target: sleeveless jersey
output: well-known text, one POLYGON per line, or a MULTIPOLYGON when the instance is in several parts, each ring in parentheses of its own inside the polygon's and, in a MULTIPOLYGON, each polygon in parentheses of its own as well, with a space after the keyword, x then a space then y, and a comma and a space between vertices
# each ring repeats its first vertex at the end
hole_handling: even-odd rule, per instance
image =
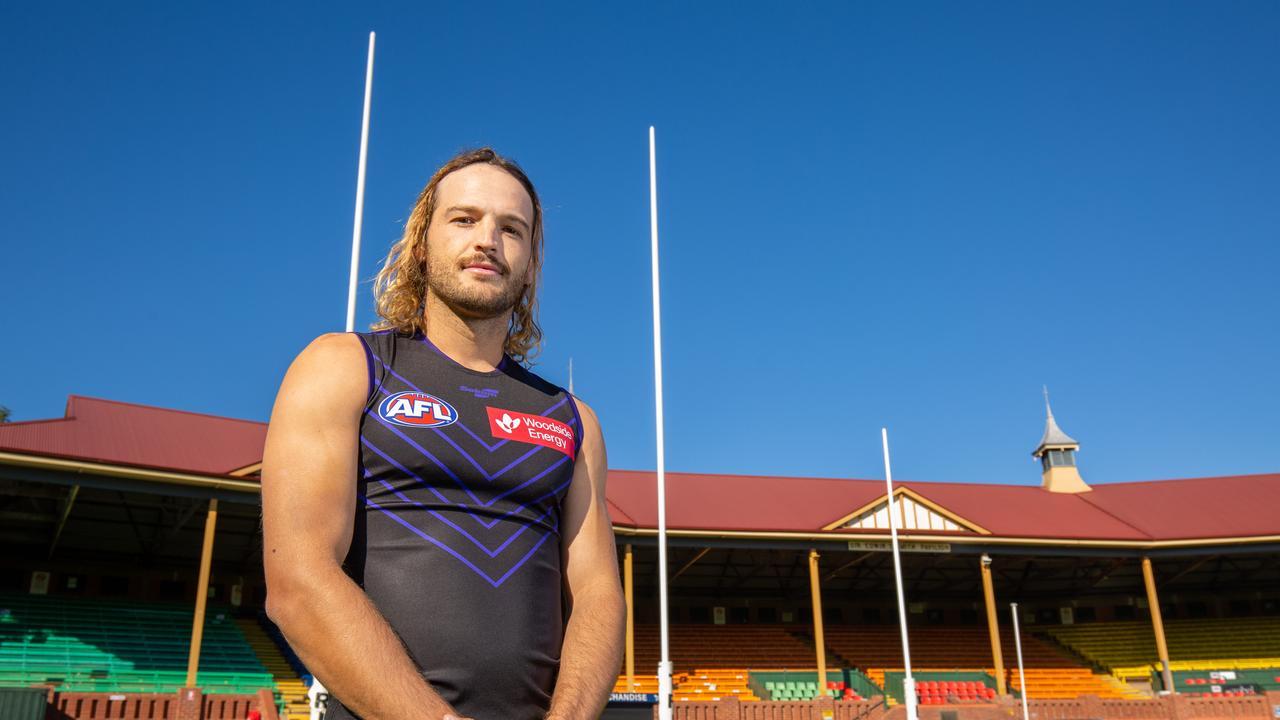
MULTIPOLYGON (((506 357, 495 371, 480 373, 457 364, 421 335, 359 333, 367 351, 371 391, 360 426, 360 450, 353 540, 344 567, 397 633, 425 680, 464 716, 484 720, 542 718, 548 709, 559 665, 565 618, 561 589, 561 504, 568 490, 582 436, 580 418, 573 397, 506 357)), ((326 712, 330 720, 356 717, 332 697, 326 712)))

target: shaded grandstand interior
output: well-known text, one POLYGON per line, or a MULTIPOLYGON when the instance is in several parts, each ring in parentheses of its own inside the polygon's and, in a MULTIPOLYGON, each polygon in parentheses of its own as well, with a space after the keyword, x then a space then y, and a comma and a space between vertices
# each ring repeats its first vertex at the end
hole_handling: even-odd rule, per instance
MULTIPOLYGON (((52 572, 50 594, 190 603, 194 602, 199 555, 209 499, 83 486, 77 487, 0 479, 0 542, 7 551, 0 556, 0 592, 27 592, 31 570, 52 572)), ((210 601, 231 604, 234 589, 238 584, 241 604, 260 607, 265 596, 262 575, 260 508, 257 504, 223 502, 219 506, 210 601)))
MULTIPOLYGON (((968 546, 955 543, 944 552, 902 554, 905 592, 910 609, 908 625, 986 625, 979 567, 981 552, 989 552, 1001 623, 1008 623, 1008 602, 1021 604, 1024 629, 1106 621, 1149 619, 1138 552, 1121 549, 1041 549, 968 546)), ((716 606, 724 608, 724 624, 810 623, 812 618, 806 549, 772 546, 700 547, 683 538, 668 552, 672 623, 714 623, 716 606)), ((1227 552, 1153 556, 1165 620, 1280 615, 1280 554, 1235 548, 1227 552)), ((897 625, 891 553, 842 549, 829 543, 820 552, 820 576, 825 620, 834 625, 897 625)), ((657 622, 656 550, 650 538, 633 539, 637 623, 657 622)))
MULTIPOLYGON (((1105 698, 1129 698, 1151 693, 1156 653, 1138 555, 1108 550, 1079 556, 998 554, 991 557, 1006 684, 1020 693, 1009 602, 1019 602, 1027 691, 1032 698, 1071 698, 1085 693, 1105 698), (1126 640, 1101 647, 1064 642, 1062 638, 1107 636, 1114 627, 1126 640), (1114 675, 1110 646, 1125 659, 1136 657, 1138 670, 1114 675)), ((737 548, 677 547, 670 551, 671 656, 676 671, 696 675, 723 668, 811 671, 817 666, 806 551, 774 547, 737 548)), ((1176 669, 1280 666, 1280 558, 1270 552, 1165 556, 1155 561, 1166 625, 1176 669), (1275 640, 1247 639, 1241 625, 1258 622, 1275 640), (1210 647, 1192 637, 1196 628, 1221 640, 1210 647)), ((953 545, 947 553, 903 553, 903 566, 914 667, 921 673, 976 673, 996 680, 976 551, 953 545)), ((820 567, 827 667, 857 669, 881 687, 903 668, 890 553, 828 549, 821 552, 820 567)), ((633 544, 636 600, 635 672, 652 675, 659 659, 656 597, 656 549, 633 544)))

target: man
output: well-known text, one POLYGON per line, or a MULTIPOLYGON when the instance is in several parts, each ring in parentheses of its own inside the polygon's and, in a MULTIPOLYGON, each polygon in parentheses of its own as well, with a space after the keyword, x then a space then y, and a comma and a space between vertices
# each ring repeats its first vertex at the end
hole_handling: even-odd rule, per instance
POLYGON ((300 657, 331 694, 326 717, 341 720, 598 718, 618 671, 625 613, 605 495, 606 455, 599 423, 588 406, 522 367, 542 339, 534 314, 542 257, 542 212, 535 188, 518 166, 487 148, 458 155, 436 172, 418 198, 401 240, 393 246, 375 285, 381 332, 322 335, 302 352, 287 372, 273 409, 263 464, 264 563, 268 589, 267 610, 300 657))

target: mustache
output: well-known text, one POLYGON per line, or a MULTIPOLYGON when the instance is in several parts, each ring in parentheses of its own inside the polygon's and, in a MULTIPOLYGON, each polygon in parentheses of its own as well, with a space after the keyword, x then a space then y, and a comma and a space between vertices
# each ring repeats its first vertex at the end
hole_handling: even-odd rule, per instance
POLYGON ((486 264, 494 267, 503 275, 508 275, 510 271, 509 267, 502 261, 492 257, 482 254, 477 254, 459 260, 460 267, 464 268, 473 264, 486 264))

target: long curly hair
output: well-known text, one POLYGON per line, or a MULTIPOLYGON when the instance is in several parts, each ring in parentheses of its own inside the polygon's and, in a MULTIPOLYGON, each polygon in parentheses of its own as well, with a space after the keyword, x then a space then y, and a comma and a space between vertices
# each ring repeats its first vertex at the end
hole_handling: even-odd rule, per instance
POLYGON ((531 234, 531 279, 513 310, 503 351, 516 362, 528 364, 540 352, 542 332, 537 320, 537 291, 540 280, 543 254, 543 212, 538 195, 532 183, 519 165, 488 147, 458 153, 436 171, 419 195, 406 224, 402 238, 393 244, 373 284, 377 312, 381 319, 371 327, 375 330, 394 330, 407 334, 426 333, 425 302, 427 290, 426 251, 427 232, 436 206, 436 190, 443 178, 453 172, 474 164, 486 164, 501 168, 521 183, 531 199, 533 210, 531 234))

